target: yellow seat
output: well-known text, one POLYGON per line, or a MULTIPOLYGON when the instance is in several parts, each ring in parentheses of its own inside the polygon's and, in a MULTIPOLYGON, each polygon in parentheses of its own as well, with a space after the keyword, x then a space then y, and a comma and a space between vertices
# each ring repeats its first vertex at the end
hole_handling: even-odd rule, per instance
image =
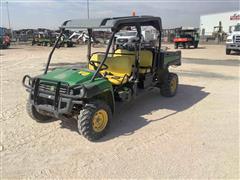
MULTIPOLYGON (((147 73, 151 72, 153 57, 153 55, 151 51, 147 50, 144 50, 140 51, 140 64, 139 73, 147 73)), ((115 52, 114 56, 127 56, 131 58, 132 64, 133 66, 135 62, 135 59, 136 51, 130 51, 121 49, 117 49, 115 52), (128 54, 130 55, 127 55, 128 54)))
MULTIPOLYGON (((100 73, 108 79, 111 83, 115 85, 119 85, 123 84, 127 82, 132 73, 132 63, 130 58, 126 56, 115 56, 113 57, 107 57, 105 63, 108 67, 108 69, 100 71, 100 73)), ((98 54, 93 54, 93 56, 91 58, 92 61, 96 61, 100 62, 104 57, 104 55, 98 54)), ((94 70, 94 68, 93 66, 89 64, 89 68, 90 70, 94 70)), ((95 64, 98 65, 100 64, 95 64)))

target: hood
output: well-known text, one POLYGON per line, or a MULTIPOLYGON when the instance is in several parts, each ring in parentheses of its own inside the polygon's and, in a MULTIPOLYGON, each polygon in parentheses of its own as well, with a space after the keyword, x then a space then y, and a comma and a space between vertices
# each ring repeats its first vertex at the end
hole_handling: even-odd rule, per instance
POLYGON ((240 31, 233 31, 232 33, 228 34, 228 37, 232 37, 236 35, 240 35, 240 31))
POLYGON ((80 84, 85 82, 91 79, 94 73, 94 72, 87 69, 77 68, 71 68, 67 67, 69 68, 58 68, 51 71, 46 74, 39 76, 40 79, 50 80, 63 82, 67 83, 71 86, 78 84, 80 84))
POLYGON ((231 33, 233 34, 231 35, 240 35, 240 31, 235 31, 231 33))

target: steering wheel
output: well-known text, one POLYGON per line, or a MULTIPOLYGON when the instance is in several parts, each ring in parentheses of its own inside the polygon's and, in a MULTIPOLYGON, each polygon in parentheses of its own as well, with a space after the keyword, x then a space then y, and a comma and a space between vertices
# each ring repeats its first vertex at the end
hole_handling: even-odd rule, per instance
MULTIPOLYGON (((95 70, 98 68, 101 63, 102 62, 91 60, 90 59, 89 64, 93 66, 95 70), (96 66, 96 64, 97 64, 97 65, 96 66)), ((103 70, 109 69, 107 68, 109 67, 105 64, 102 64, 102 66, 100 70, 100 71, 103 70)))

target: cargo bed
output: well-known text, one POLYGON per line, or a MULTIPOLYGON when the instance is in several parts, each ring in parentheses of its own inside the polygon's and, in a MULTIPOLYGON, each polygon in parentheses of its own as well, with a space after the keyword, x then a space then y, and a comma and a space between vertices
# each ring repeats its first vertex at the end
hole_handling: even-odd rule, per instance
POLYGON ((180 66, 181 64, 181 51, 161 51, 160 53, 160 57, 159 61, 162 67, 165 68, 172 65, 176 66, 180 66))

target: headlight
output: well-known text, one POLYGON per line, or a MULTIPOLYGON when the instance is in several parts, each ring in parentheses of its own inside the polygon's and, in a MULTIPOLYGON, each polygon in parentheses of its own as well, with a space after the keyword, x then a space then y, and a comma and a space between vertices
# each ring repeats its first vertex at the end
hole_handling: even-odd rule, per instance
POLYGON ((77 86, 79 87, 74 87, 70 92, 71 95, 74 95, 82 97, 84 96, 86 91, 85 92, 85 87, 83 86, 77 86))
POLYGON ((234 40, 230 39, 225 40, 228 42, 232 42, 234 40))
POLYGON ((86 91, 85 92, 85 87, 83 87, 80 89, 80 93, 79 96, 82 97, 84 96, 86 91))

